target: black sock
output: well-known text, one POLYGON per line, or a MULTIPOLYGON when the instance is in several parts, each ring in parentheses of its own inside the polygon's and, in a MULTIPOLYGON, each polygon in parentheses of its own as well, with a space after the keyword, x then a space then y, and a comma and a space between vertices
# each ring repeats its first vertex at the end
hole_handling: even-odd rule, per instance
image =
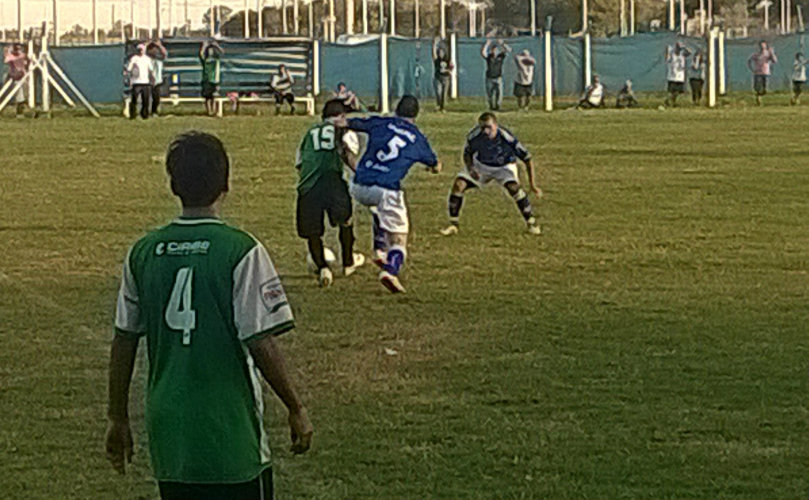
POLYGON ((348 267, 354 265, 353 250, 354 239, 353 230, 353 226, 350 225, 346 226, 341 225, 339 228, 339 238, 341 246, 342 262, 344 267, 348 267))
POLYGON ((463 202, 463 195, 450 194, 448 201, 448 209, 450 220, 452 223, 457 225, 459 216, 463 202))
POLYGON ((517 206, 526 221, 527 221, 533 217, 531 204, 529 198, 526 196, 516 201, 517 206))
POLYGON ((313 237, 308 239, 307 240, 308 248, 313 261, 318 271, 328 266, 325 259, 323 242, 320 237, 313 237))

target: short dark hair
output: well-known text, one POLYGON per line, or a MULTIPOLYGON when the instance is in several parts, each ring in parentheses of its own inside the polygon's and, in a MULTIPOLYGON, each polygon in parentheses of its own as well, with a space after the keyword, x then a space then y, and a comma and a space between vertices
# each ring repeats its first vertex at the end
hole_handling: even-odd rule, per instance
POLYGON ((487 121, 492 121, 497 124, 497 119, 495 114, 491 112, 484 112, 479 116, 478 121, 480 123, 489 122, 487 121))
POLYGON ((417 117, 420 108, 418 99, 411 95, 404 95, 397 104, 395 114, 400 117, 407 118, 413 118, 417 117))
POLYGON ((332 117, 338 116, 346 113, 346 107, 342 100, 336 99, 331 99, 325 103, 322 112, 322 118, 325 119, 332 117))
POLYGON ((166 157, 166 170, 170 178, 172 192, 180 198, 184 207, 203 207, 211 205, 222 193, 228 191, 229 167, 229 159, 221 141, 213 135, 197 131, 190 131, 177 136, 169 146, 166 157))

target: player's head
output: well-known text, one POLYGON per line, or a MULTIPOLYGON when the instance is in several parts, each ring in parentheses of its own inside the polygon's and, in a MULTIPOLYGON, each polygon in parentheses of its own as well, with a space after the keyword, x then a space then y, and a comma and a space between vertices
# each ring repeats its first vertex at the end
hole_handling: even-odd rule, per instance
POLYGON ((625 87, 629 90, 631 90, 632 86, 632 81, 629 79, 628 78, 625 82, 625 87))
POLYGON ((325 103, 322 112, 322 116, 323 120, 333 119, 337 118, 344 117, 346 112, 345 106, 342 100, 336 99, 331 99, 325 103))
POLYGON ((341 93, 345 91, 347 88, 345 83, 341 82, 339 82, 337 86, 337 91, 341 93))
POLYGON ((600 83, 600 79, 599 75, 593 75, 593 84, 600 83))
POLYGON ((799 60, 803 58, 803 56, 802 52, 796 52, 795 57, 796 60, 799 60))
POLYGON ((15 53, 19 53, 21 50, 22 52, 22 44, 18 43, 14 43, 12 46, 12 51, 15 53))
POLYGON ((397 104, 395 112, 396 116, 409 119, 414 119, 418 116, 420 108, 418 99, 411 95, 404 95, 397 104))
POLYGON ((768 47, 768 45, 766 41, 765 40, 761 40, 759 43, 760 50, 763 51, 767 49, 768 47))
POLYGON ((212 204, 224 193, 228 191, 229 165, 229 160, 222 142, 216 137, 210 134, 196 131, 190 131, 177 136, 169 146, 166 158, 166 169, 170 179, 172 192, 181 199, 183 207, 188 208, 206 207, 212 204))
POLYGON ((490 112, 485 112, 478 117, 478 123, 480 127, 487 137, 491 139, 495 139, 497 135, 498 129, 498 124, 497 119, 495 114, 490 112))
POLYGON ((285 64, 280 64, 278 67, 278 72, 279 74, 283 74, 286 70, 286 68, 285 64))
POLYGON ((145 43, 141 43, 137 45, 137 50, 140 55, 145 55, 147 50, 147 46, 145 43))

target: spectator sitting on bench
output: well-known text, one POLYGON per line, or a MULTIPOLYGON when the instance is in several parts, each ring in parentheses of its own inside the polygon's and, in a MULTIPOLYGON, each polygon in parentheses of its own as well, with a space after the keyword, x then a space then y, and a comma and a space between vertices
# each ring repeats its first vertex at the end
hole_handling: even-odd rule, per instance
POLYGON ((276 102, 276 115, 280 113, 283 102, 287 102, 290 107, 290 115, 295 114, 294 102, 295 98, 291 88, 295 81, 284 64, 280 64, 277 73, 273 75, 269 85, 271 93, 274 95, 276 102))
POLYGON ((358 97, 356 96, 354 92, 347 88, 346 83, 340 82, 337 87, 336 91, 334 93, 334 98, 343 102, 347 112, 354 112, 361 111, 361 104, 358 97))
POLYGON ((625 85, 621 89, 618 94, 616 98, 616 108, 620 109, 627 108, 632 108, 637 107, 639 103, 636 98, 632 89, 632 80, 626 80, 625 85))
POLYGON ((596 74, 593 78, 592 84, 587 87, 582 97, 576 107, 578 109, 582 108, 587 109, 604 107, 604 88, 600 81, 600 77, 596 74))

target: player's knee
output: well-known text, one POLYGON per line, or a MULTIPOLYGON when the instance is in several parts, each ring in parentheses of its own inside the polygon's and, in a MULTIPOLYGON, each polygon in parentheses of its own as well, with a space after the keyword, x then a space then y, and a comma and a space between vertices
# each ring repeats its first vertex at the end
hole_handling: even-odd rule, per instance
POLYGON ((512 181, 505 183, 504 187, 511 196, 516 200, 520 199, 526 196, 525 192, 521 188, 517 182, 512 181))
POLYGON ((452 189, 452 194, 459 195, 463 194, 467 186, 467 182, 460 178, 456 178, 453 184, 452 189))
POLYGON ((390 246, 397 246, 406 247, 407 239, 407 233, 388 233, 388 242, 390 246))

